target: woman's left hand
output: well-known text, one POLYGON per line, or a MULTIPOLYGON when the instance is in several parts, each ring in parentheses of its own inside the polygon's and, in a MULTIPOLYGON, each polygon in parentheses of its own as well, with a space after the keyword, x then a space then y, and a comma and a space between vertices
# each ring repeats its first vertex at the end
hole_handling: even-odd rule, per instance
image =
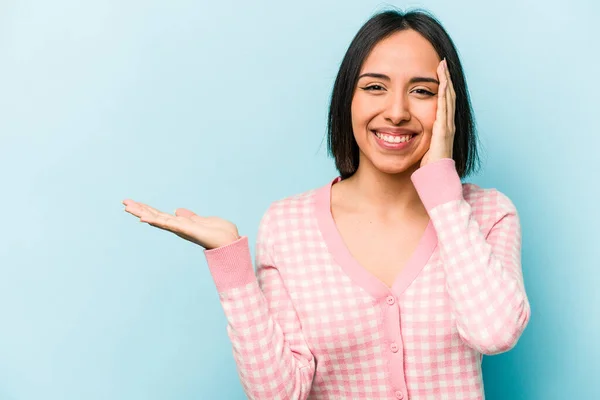
POLYGON ((432 135, 429 149, 425 154, 421 161, 420 167, 433 162, 446 158, 452 158, 455 129, 455 105, 456 95, 452 83, 445 59, 438 65, 437 73, 440 81, 440 86, 438 92, 438 102, 436 116, 432 131, 432 135))

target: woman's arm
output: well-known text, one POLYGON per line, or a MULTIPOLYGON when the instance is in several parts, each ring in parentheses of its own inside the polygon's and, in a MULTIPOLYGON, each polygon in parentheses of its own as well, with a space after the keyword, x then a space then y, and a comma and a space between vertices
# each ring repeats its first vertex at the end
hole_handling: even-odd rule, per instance
POLYGON ((517 210, 508 197, 497 191, 490 193, 484 200, 482 212, 489 213, 494 220, 491 230, 484 236, 469 204, 463 197, 462 184, 456 171, 454 159, 445 158, 421 167, 411 177, 420 197, 428 212, 437 233, 439 246, 446 276, 446 288, 451 300, 459 334, 469 346, 484 354, 498 354, 509 350, 516 344, 530 317, 530 307, 525 291, 521 267, 521 230, 517 210))
POLYGON ((215 282, 228 323, 227 331, 232 343, 233 352, 241 382, 249 399, 263 400, 280 399, 306 399, 310 391, 315 370, 315 361, 304 339, 297 314, 279 272, 272 259, 272 240, 270 234, 270 209, 260 222, 256 246, 256 277, 252 265, 247 236, 229 245, 205 251, 210 271, 215 282))

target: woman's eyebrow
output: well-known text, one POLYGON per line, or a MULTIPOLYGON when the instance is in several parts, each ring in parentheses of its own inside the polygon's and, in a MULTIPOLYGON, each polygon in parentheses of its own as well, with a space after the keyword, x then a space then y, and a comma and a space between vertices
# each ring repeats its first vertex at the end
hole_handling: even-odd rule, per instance
MULTIPOLYGON (((414 77, 410 79, 409 84, 428 82, 430 83, 434 83, 439 85, 439 81, 437 79, 428 77, 414 77)), ((390 77, 384 74, 378 73, 365 73, 361 75, 358 77, 359 80, 364 77, 368 77, 390 81, 390 77)))

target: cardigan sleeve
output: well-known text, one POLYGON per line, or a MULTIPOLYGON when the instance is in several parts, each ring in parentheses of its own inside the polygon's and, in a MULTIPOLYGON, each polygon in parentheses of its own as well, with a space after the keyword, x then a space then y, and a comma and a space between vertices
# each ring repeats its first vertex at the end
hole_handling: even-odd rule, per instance
POLYGON ((261 220, 256 245, 256 275, 253 270, 247 237, 242 237, 232 244, 218 248, 205 251, 209 269, 216 285, 220 300, 228 322, 227 331, 231 342, 239 376, 244 390, 250 400, 282 399, 307 399, 316 369, 314 357, 304 339, 299 319, 278 269, 273 261, 272 253, 273 243, 270 228, 271 214, 270 209, 261 220))
POLYGON ((493 220, 492 227, 486 235, 482 232, 474 214, 471 204, 464 199, 461 180, 456 170, 454 160, 447 158, 426 165, 414 172, 411 178, 436 230, 441 257, 446 277, 446 289, 449 296, 459 335, 466 344, 483 354, 499 354, 513 348, 527 325, 530 317, 530 307, 525 290, 521 265, 521 230, 517 210, 509 198, 497 190, 490 190, 483 199, 484 203, 478 211, 489 215, 493 220))

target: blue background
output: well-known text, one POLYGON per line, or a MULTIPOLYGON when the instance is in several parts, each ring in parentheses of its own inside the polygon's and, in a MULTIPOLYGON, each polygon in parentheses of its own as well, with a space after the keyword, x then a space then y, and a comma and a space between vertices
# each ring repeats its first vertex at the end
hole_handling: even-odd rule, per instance
MULTIPOLYGON (((123 211, 121 200, 131 198, 170 212, 179 207, 231 219, 253 244, 259 220, 271 201, 325 184, 337 174, 326 154, 325 129, 328 100, 338 66, 352 37, 371 14, 386 7, 384 3, 362 0, 274 2, 258 1, 13 1, 1 0, 0 7, 0 172, 2 181, 0 247, 0 399, 244 399, 235 368, 223 313, 200 247, 142 223, 123 211)), ((463 59, 484 150, 484 171, 469 181, 506 192, 519 209, 523 231, 523 269, 532 312, 530 324, 513 352, 483 359, 487 399, 598 399, 600 242, 598 127, 600 6, 592 1, 485 1, 431 1, 392 4, 403 8, 424 7, 434 12, 451 34, 463 59)))

